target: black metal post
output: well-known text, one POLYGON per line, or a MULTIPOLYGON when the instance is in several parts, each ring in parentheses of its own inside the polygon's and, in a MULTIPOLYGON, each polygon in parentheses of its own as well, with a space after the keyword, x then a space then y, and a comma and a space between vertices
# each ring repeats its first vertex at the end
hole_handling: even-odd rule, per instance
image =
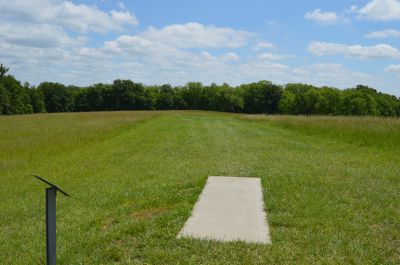
POLYGON ((56 197, 57 191, 61 192, 64 196, 70 197, 70 195, 65 192, 55 185, 46 180, 39 176, 35 175, 33 176, 51 187, 46 188, 46 247, 46 265, 56 265, 56 197))
POLYGON ((46 265, 56 265, 56 194, 57 190, 55 187, 46 188, 46 265))

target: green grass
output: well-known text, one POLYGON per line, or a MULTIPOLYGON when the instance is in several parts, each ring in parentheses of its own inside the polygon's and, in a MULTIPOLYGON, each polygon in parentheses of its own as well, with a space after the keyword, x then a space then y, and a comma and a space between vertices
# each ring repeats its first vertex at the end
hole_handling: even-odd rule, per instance
POLYGON ((400 264, 400 123, 397 119, 266 116, 256 116, 202 112, 102 112, 94 113, 54 114, 0 117, 0 264, 44 264, 45 245, 44 208, 44 186, 29 175, 38 174, 53 181, 70 193, 72 198, 58 196, 58 264, 400 264), (265 203, 273 244, 269 245, 246 244, 241 242, 223 243, 175 238, 187 219, 209 175, 255 176, 262 179, 265 203))

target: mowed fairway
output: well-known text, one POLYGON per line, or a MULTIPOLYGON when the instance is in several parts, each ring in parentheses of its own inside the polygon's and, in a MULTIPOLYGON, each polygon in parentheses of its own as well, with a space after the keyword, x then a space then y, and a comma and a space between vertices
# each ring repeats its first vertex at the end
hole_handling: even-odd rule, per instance
POLYGON ((0 117, 0 264, 45 264, 44 186, 29 175, 38 174, 54 182, 71 194, 72 198, 58 196, 57 208, 58 242, 58 264, 294 264, 400 264, 400 123, 399 119, 354 118, 272 117, 200 112, 101 112, 93 113, 50 114, 0 117), (242 242, 222 243, 189 239, 176 239, 203 188, 208 176, 248 176, 262 178, 263 193, 272 241, 271 245, 246 244, 242 242))

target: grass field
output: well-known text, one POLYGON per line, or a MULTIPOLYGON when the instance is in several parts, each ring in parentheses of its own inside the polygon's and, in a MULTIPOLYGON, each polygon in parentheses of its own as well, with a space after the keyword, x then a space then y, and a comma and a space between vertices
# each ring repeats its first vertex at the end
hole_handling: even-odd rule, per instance
POLYGON ((0 116, 0 264, 45 264, 44 186, 29 175, 38 174, 54 182, 71 194, 72 198, 58 196, 58 264, 297 264, 400 264, 400 119, 268 116, 228 114, 207 112, 100 112, 88 113, 0 116), (225 175, 261 177, 263 186, 265 204, 273 245, 210 242, 186 239, 176 239, 209 175, 225 175))

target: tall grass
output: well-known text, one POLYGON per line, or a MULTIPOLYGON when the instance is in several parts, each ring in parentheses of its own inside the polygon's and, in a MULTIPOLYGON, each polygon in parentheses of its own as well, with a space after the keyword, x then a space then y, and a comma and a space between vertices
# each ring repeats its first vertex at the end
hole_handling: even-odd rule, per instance
POLYGON ((400 145, 400 118, 359 117, 339 116, 300 116, 278 115, 243 115, 244 119, 259 121, 265 121, 277 126, 304 134, 309 135, 319 135, 326 138, 355 144, 361 146, 373 146, 387 148, 398 148, 400 145))
POLYGON ((44 202, 44 186, 29 175, 35 173, 55 182, 71 194, 72 198, 58 197, 57 216, 58 264, 74 265, 85 264, 331 264, 400 264, 400 258, 400 160, 398 136, 399 130, 398 120, 392 119, 324 117, 254 116, 221 113, 182 111, 172 112, 119 112, 54 114, 0 117, 0 264, 43 264, 45 251, 44 202), (246 244, 242 242, 227 243, 175 238, 187 219, 209 175, 253 176, 261 178, 267 215, 272 237, 272 245, 246 244))
POLYGON ((152 112, 106 112, 84 113, 75 114, 73 113, 41 114, 12 116, 0 116, 0 169, 9 169, 14 166, 19 166, 35 161, 53 157, 66 152, 71 152, 77 149, 83 149, 93 144, 117 135, 126 128, 139 121, 160 115, 160 113, 152 112))

